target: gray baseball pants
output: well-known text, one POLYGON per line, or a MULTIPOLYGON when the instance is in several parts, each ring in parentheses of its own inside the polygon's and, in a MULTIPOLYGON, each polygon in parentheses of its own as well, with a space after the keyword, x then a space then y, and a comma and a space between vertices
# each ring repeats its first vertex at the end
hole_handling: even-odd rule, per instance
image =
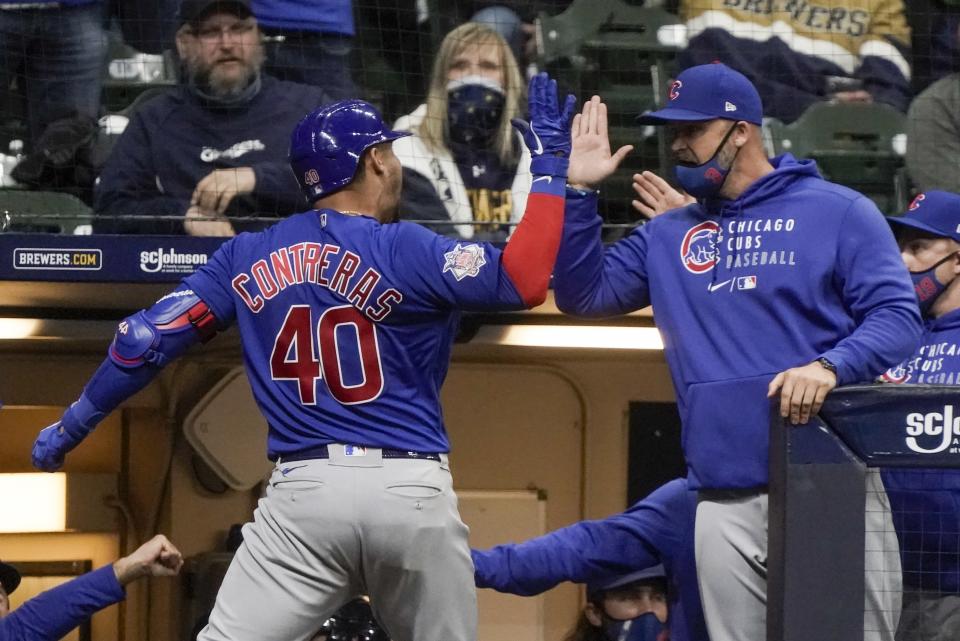
MULTIPOLYGON (((768 496, 765 492, 732 490, 701 493, 697 508, 695 532, 695 548, 698 579, 710 641, 766 641, 767 546, 768 496)), ((893 641, 900 614, 902 579, 896 534, 892 522, 889 503, 877 470, 869 469, 866 477, 865 532, 865 576, 864 641, 893 641)), ((824 536, 829 536, 829 524, 825 524, 824 536)))
POLYGON ((468 545, 468 529, 460 519, 447 460, 382 459, 379 450, 368 448, 366 457, 345 457, 343 446, 330 445, 330 458, 278 463, 273 471, 266 494, 254 512, 254 521, 243 527, 243 542, 227 572, 206 628, 200 634, 197 641, 307 641, 328 617, 355 596, 368 594, 376 617, 393 641, 476 641, 477 616, 473 566, 468 545))

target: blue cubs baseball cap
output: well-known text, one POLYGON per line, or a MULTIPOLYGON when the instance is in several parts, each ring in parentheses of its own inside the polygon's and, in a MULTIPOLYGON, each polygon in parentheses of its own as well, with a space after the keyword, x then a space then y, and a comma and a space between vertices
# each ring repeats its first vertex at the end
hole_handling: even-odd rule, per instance
POLYGON ((922 193, 915 197, 904 214, 900 216, 888 216, 887 220, 896 228, 911 227, 941 237, 950 238, 960 243, 960 195, 950 192, 933 190, 922 193))
POLYGON ((668 93, 669 104, 662 109, 640 115, 636 122, 646 125, 660 125, 680 121, 692 122, 719 119, 747 122, 761 126, 763 115, 762 103, 758 91, 747 77, 722 63, 712 63, 691 67, 685 70, 671 83, 668 93))
POLYGON ((663 565, 656 565, 627 574, 607 576, 588 582, 586 588, 588 598, 593 598, 601 593, 619 588, 641 581, 648 579, 665 578, 666 574, 663 565))

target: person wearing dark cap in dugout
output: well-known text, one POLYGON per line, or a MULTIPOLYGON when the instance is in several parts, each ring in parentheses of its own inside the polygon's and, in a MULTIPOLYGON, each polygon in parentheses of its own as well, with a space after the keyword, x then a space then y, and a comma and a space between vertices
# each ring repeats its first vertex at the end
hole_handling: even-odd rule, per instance
POLYGON ((125 598, 124 586, 133 581, 146 576, 175 576, 183 564, 181 553, 165 536, 158 534, 130 554, 109 565, 83 575, 42 593, 24 603, 11 613, 8 596, 20 586, 21 576, 11 564, 0 563, 0 641, 52 641, 59 639, 96 612, 125 598))

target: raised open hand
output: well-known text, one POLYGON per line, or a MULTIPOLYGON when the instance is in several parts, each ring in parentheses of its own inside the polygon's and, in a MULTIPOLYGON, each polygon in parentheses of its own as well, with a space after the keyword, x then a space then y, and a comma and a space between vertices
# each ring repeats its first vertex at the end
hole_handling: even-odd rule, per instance
POLYGON ((576 187, 585 188, 593 188, 613 173, 629 152, 633 150, 633 145, 626 145, 611 154, 608 131, 607 108, 599 96, 594 96, 584 104, 582 112, 574 117, 572 127, 572 148, 567 182, 576 187))
POLYGON ((634 209, 648 218, 652 219, 668 211, 682 207, 696 202, 695 198, 673 188, 661 177, 649 170, 633 175, 633 188, 639 198, 631 202, 634 209))

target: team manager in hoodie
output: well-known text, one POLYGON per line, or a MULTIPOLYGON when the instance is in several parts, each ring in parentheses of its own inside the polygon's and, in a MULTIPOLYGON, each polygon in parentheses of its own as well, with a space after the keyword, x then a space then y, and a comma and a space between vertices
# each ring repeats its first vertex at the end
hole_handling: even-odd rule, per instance
POLYGON ((697 202, 660 215, 606 250, 601 243, 595 186, 614 171, 631 147, 610 154, 605 107, 595 96, 574 121, 564 233, 555 271, 556 302, 563 311, 581 316, 612 316, 652 305, 662 337, 683 423, 682 437, 690 485, 698 491, 695 543, 698 576, 709 635, 713 641, 765 641, 769 398, 779 399, 779 412, 793 424, 805 424, 834 386, 869 381, 910 355, 918 344, 921 326, 912 285, 889 227, 873 203, 859 193, 822 179, 814 163, 785 155, 768 160, 761 144, 762 105, 756 89, 743 75, 719 63, 688 68, 671 84, 667 107, 642 117, 640 122, 671 127, 678 182, 697 202))
POLYGON ((308 208, 286 160, 290 132, 303 116, 328 100, 324 91, 316 87, 280 81, 261 73, 264 57, 260 31, 247 0, 184 0, 180 6, 176 46, 182 62, 181 85, 142 104, 135 112, 102 171, 95 192, 95 228, 98 232, 167 233, 232 237, 236 231, 267 226, 241 218, 282 216, 308 208))

